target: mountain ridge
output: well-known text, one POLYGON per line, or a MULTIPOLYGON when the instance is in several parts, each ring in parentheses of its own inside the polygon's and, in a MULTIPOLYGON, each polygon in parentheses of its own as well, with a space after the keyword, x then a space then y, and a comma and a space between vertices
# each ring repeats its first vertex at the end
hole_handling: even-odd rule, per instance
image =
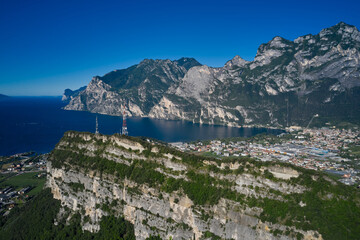
POLYGON ((307 125, 314 114, 320 115, 317 121, 323 124, 328 121, 348 121, 359 123, 360 115, 360 99, 360 34, 357 27, 340 22, 334 26, 321 30, 318 34, 301 36, 292 41, 276 36, 268 42, 260 45, 253 61, 246 61, 237 55, 220 67, 216 68, 202 65, 193 58, 184 58, 177 60, 154 60, 146 59, 139 63, 128 68, 111 72, 101 77, 94 77, 88 87, 73 98, 64 109, 70 110, 80 110, 121 116, 120 106, 125 103, 130 116, 150 117, 164 119, 182 119, 202 123, 235 126, 260 126, 283 127, 291 125, 307 125), (343 116, 349 116, 348 120, 343 116))

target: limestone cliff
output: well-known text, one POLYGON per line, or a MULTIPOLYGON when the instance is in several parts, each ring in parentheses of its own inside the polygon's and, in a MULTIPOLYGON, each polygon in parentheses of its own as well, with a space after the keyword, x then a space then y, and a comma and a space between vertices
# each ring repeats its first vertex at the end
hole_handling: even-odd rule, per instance
MULTIPOLYGON (((151 141, 117 135, 109 136, 86 133, 68 132, 58 144, 52 153, 48 165, 48 178, 47 185, 51 188, 54 198, 61 200, 62 209, 58 215, 59 219, 77 212, 81 213, 83 229, 94 232, 99 230, 101 217, 107 215, 123 216, 134 225, 136 239, 144 239, 152 235, 159 235, 164 239, 205 239, 211 237, 219 237, 223 239, 291 239, 299 237, 306 239, 322 239, 321 228, 312 227, 308 223, 317 223, 316 216, 312 216, 313 203, 306 196, 316 190, 316 180, 322 186, 342 187, 334 186, 321 175, 308 179, 309 174, 290 166, 257 162, 250 159, 226 160, 219 160, 186 154, 151 141), (283 208, 293 208, 288 212, 281 212, 283 208), (300 216, 296 215, 298 211, 302 212, 300 216)), ((328 187, 324 187, 325 191, 317 194, 320 202, 324 198, 337 198, 329 193, 328 187)), ((328 209, 318 209, 326 218, 328 209)), ((327 206, 331 210, 336 206, 327 206)))

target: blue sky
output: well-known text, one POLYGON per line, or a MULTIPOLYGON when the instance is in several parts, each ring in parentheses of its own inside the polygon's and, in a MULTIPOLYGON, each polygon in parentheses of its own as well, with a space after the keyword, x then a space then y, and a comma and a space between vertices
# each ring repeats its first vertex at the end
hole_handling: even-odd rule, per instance
POLYGON ((65 88, 75 89, 87 84, 93 75, 102 75, 115 69, 125 68, 137 63, 145 58, 176 59, 183 57, 193 57, 203 64, 216 67, 221 66, 235 55, 239 55, 248 61, 253 59, 260 44, 270 41, 274 36, 280 36, 292 40, 307 33, 316 34, 322 29, 336 24, 341 21, 360 27, 359 1, 306 1, 232 1, 228 0, 216 1, 169 1, 149 1, 136 0, 128 1, 36 0, 26 1, 12 0, 0 0, 0 93, 16 96, 48 96, 61 95, 65 88))

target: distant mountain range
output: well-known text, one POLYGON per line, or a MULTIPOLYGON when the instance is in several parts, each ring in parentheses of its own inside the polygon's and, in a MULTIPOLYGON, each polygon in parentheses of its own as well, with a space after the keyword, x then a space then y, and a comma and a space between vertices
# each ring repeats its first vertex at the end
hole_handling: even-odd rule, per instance
POLYGON ((174 61, 145 59, 138 64, 125 69, 113 71, 101 77, 97 76, 93 78, 87 87, 75 91, 65 90, 64 99, 69 102, 65 109, 87 111, 104 114, 121 115, 121 105, 125 103, 129 115, 165 119, 182 119, 200 123, 219 124, 231 126, 262 126, 281 127, 293 125, 306 126, 314 115, 319 115, 314 122, 321 125, 329 121, 333 123, 346 122, 360 124, 360 33, 356 27, 342 22, 323 30, 317 35, 308 34, 291 41, 277 36, 267 43, 260 45, 254 61, 246 61, 237 55, 222 67, 218 68, 202 65, 193 58, 183 58, 174 61))

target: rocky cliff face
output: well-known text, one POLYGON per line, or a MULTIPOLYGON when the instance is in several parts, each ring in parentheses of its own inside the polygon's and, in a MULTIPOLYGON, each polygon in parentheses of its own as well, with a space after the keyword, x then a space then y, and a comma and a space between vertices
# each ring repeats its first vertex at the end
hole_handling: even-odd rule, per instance
POLYGON ((298 124, 306 125, 314 114, 319 114, 321 121, 342 121, 344 115, 348 121, 357 122, 360 117, 360 111, 358 107, 360 103, 360 34, 357 28, 342 22, 334 26, 323 30, 318 35, 306 35, 291 41, 276 36, 269 42, 260 46, 254 60, 250 62, 244 60, 236 56, 221 68, 202 66, 194 59, 184 58, 176 61, 164 60, 144 60, 139 64, 126 69, 112 72, 102 77, 94 77, 86 89, 72 99, 65 109, 72 110, 83 110, 108 114, 121 115, 120 104, 126 103, 129 115, 142 116, 165 119, 184 119, 200 123, 223 124, 232 126, 249 125, 285 126, 298 124))
POLYGON ((72 96, 71 102, 64 108, 67 110, 79 110, 112 115, 122 115, 122 105, 126 104, 129 116, 146 116, 153 107, 158 104, 163 95, 169 88, 177 85, 179 81, 191 67, 200 65, 195 59, 189 58, 182 58, 176 61, 164 60, 156 60, 146 59, 138 64, 126 69, 113 71, 101 77, 97 76, 93 78, 87 87, 76 96, 72 96))
MULTIPOLYGON (((308 215, 307 210, 311 212, 313 207, 311 200, 305 197, 314 187, 314 181, 320 181, 321 176, 314 176, 310 182, 311 188, 301 183, 302 179, 308 179, 299 169, 275 164, 265 165, 251 161, 222 161, 185 154, 150 141, 116 135, 112 136, 98 135, 87 133, 67 132, 52 153, 47 167, 48 175, 47 186, 51 188, 54 198, 60 200, 62 208, 58 215, 58 219, 69 219, 73 213, 80 213, 84 230, 95 232, 99 230, 101 217, 108 215, 123 216, 134 225, 136 239, 144 239, 152 235, 159 235, 164 239, 206 239, 210 237, 220 237, 224 239, 292 239, 300 236, 306 239, 322 239, 321 235, 314 226, 310 227, 314 220, 308 215), (280 216, 268 215, 268 211, 281 207, 291 206, 293 210, 280 216), (272 202, 270 208, 263 203, 272 202), (301 211, 301 216, 296 216, 296 211, 301 211), (295 196, 294 203, 291 196, 295 196)), ((326 211, 334 212, 334 206, 325 205, 328 210, 317 209, 326 218, 326 211)), ((325 192, 318 193, 318 198, 336 198, 325 192)), ((325 181, 320 187, 327 189, 326 185, 337 184, 332 181, 325 181)), ((274 210, 276 215, 282 213, 278 210, 274 210)), ((352 196, 340 196, 345 199, 352 196)))

